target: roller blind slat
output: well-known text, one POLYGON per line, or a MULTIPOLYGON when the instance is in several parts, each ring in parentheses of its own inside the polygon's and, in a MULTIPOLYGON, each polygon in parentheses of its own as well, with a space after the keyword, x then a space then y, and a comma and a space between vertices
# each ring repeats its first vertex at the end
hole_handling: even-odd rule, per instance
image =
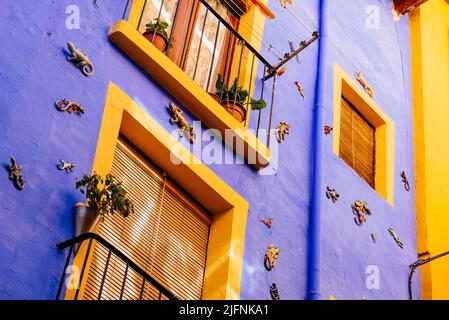
POLYGON ((355 108, 342 96, 341 105, 340 136, 339 156, 355 171, 373 188, 375 188, 375 128, 357 112, 355 108))
MULTIPOLYGON (((142 160, 132 156, 127 149, 119 146, 116 151, 111 172, 122 182, 135 206, 135 212, 126 219, 116 214, 108 217, 100 224, 99 233, 148 273, 156 280, 181 299, 201 299, 210 223, 210 219, 204 218, 204 214, 194 211, 195 204, 187 203, 172 191, 176 187, 164 188, 163 176, 155 177, 153 171, 143 167, 142 160)), ((108 253, 104 247, 96 244, 84 294, 84 299, 97 299, 98 294, 108 253)), ((123 262, 111 257, 108 271, 101 298, 114 300, 119 298, 126 266, 123 262)), ((142 277, 134 273, 129 268, 122 299, 138 299, 141 289, 142 277)), ((157 299, 159 295, 158 291, 149 285, 145 285, 144 299, 157 299)))

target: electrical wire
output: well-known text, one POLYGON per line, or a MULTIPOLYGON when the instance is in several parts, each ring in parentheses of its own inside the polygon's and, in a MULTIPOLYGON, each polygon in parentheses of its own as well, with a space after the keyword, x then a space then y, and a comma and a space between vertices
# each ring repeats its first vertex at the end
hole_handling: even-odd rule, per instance
POLYGON ((232 8, 236 8, 235 13, 238 17, 236 17, 231 11, 230 14, 239 21, 239 25, 243 26, 246 30, 253 34, 257 40, 261 42, 267 50, 275 55, 278 59, 285 54, 281 52, 272 44, 274 43, 269 36, 265 35, 265 38, 269 39, 273 43, 269 43, 264 39, 263 30, 264 28, 259 25, 258 23, 250 24, 244 20, 240 18, 246 13, 232 0, 223 0, 216 2, 222 7, 227 9, 222 2, 225 2, 228 6, 232 8), (236 11, 239 9, 240 13, 236 11), (230 2, 232 2, 232 6, 230 2))
POLYGON ((303 25, 308 32, 312 33, 317 29, 310 26, 306 21, 305 17, 298 11, 296 9, 294 6, 288 6, 286 10, 301 24, 303 25))

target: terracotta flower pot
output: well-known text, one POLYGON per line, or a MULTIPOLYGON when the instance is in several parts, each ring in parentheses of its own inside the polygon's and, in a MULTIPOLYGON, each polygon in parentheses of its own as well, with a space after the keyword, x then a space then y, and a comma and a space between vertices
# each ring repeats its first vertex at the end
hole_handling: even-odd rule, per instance
POLYGON ((220 97, 218 95, 214 93, 208 92, 211 97, 219 103, 220 103, 220 97))
POLYGON ((243 105, 237 102, 226 100, 221 102, 221 105, 236 118, 239 122, 243 122, 245 120, 246 114, 246 110, 243 106, 243 105))
MULTIPOLYGON (((94 228, 100 219, 100 215, 94 210, 83 203, 79 202, 75 204, 74 211, 74 219, 75 237, 76 237, 82 234, 92 232, 94 228)), ((75 247, 75 255, 78 251, 80 246, 78 243, 75 247)))
POLYGON ((210 96, 219 103, 240 122, 244 122, 246 115, 246 110, 243 106, 242 104, 230 100, 226 100, 220 101, 220 98, 217 94, 213 93, 209 93, 210 96))
POLYGON ((147 31, 143 33, 143 35, 146 39, 154 44, 161 52, 165 52, 166 50, 168 45, 168 41, 167 37, 160 33, 156 31, 157 32, 151 31, 147 31))

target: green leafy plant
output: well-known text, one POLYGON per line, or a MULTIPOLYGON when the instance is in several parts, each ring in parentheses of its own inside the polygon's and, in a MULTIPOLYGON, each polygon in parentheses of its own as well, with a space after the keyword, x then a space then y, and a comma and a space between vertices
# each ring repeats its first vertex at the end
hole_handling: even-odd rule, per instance
POLYGON ((126 218, 130 213, 134 213, 134 209, 132 201, 126 197, 127 191, 122 186, 122 182, 118 182, 112 174, 107 174, 104 180, 99 174, 94 173, 93 175, 84 175, 82 179, 76 181, 76 189, 79 189, 81 193, 86 195, 89 207, 99 214, 100 214, 103 221, 106 215, 112 215, 116 212, 126 218))
POLYGON ((159 18, 155 18, 154 20, 155 21, 151 23, 151 22, 145 25, 147 33, 148 32, 157 32, 163 35, 168 38, 168 32, 167 32, 169 25, 168 23, 164 21, 159 18))
MULTIPOLYGON (((224 83, 222 75, 218 73, 218 77, 216 83, 216 93, 222 101, 235 101, 243 105, 246 101, 248 97, 248 91, 238 86, 238 78, 235 79, 233 84, 230 88, 224 83)), ((251 98, 250 103, 252 110, 260 110, 265 109, 267 105, 266 101, 262 98, 258 100, 251 98)))
POLYGON ((216 94, 220 97, 221 101, 234 101, 240 104, 244 104, 248 96, 248 91, 239 86, 238 85, 238 78, 235 78, 233 85, 229 87, 224 83, 222 75, 218 73, 218 77, 216 83, 216 94))
POLYGON ((267 104, 265 100, 262 98, 258 100, 252 98, 250 103, 252 110, 261 110, 265 108, 266 108, 267 104))
POLYGON ((174 37, 169 38, 168 34, 168 30, 169 24, 159 18, 155 18, 151 24, 151 22, 145 25, 147 33, 148 32, 157 32, 164 36, 168 39, 169 46, 167 51, 174 47, 173 46, 173 45, 176 41, 174 37))

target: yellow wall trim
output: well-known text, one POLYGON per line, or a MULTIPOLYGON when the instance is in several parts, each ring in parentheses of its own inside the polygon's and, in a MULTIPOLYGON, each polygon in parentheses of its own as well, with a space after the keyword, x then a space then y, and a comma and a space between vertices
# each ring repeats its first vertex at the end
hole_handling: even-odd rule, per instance
POLYGON ((353 78, 348 74, 336 63, 334 63, 334 136, 333 145, 334 153, 339 157, 340 130, 341 108, 341 98, 343 94, 375 128, 375 161, 376 165, 375 172, 375 189, 390 205, 394 205, 394 166, 395 144, 395 128, 394 123, 376 103, 371 98, 353 78))
MULTIPOLYGON (((249 203, 222 180, 205 165, 196 159, 192 161, 193 155, 185 148, 141 108, 124 92, 110 81, 108 89, 93 167, 93 171, 103 175, 110 172, 119 133, 123 134, 139 149, 144 153, 172 179, 212 214, 212 221, 209 239, 205 274, 203 299, 235 300, 240 298, 240 290, 243 262, 243 255, 248 209, 249 203)), ((75 265, 81 266, 87 246, 83 246, 75 261, 75 265)), ((66 299, 73 297, 73 292, 67 292, 66 299)))
MULTIPOLYGON (((449 203, 447 183, 449 179, 449 167, 447 163, 449 156, 449 134, 447 130, 449 123, 449 2, 444 0, 430 0, 414 10, 410 16, 412 56, 414 138, 415 158, 415 199, 418 247, 418 253, 430 252, 433 256, 449 250, 449 203)), ((422 299, 449 299, 449 258, 442 258, 420 268, 422 295, 422 299)))
POLYGON ((126 21, 121 20, 110 29, 109 36, 110 40, 120 48, 175 98, 179 101, 206 125, 210 128, 218 129, 224 137, 226 135, 225 131, 228 130, 235 139, 225 139, 225 143, 235 150, 251 164, 258 169, 267 166, 270 161, 270 153, 268 148, 249 130, 244 125, 240 123, 216 101, 201 87, 188 77, 186 73, 148 41, 126 21), (235 147, 242 143, 245 147, 241 150, 235 147))

